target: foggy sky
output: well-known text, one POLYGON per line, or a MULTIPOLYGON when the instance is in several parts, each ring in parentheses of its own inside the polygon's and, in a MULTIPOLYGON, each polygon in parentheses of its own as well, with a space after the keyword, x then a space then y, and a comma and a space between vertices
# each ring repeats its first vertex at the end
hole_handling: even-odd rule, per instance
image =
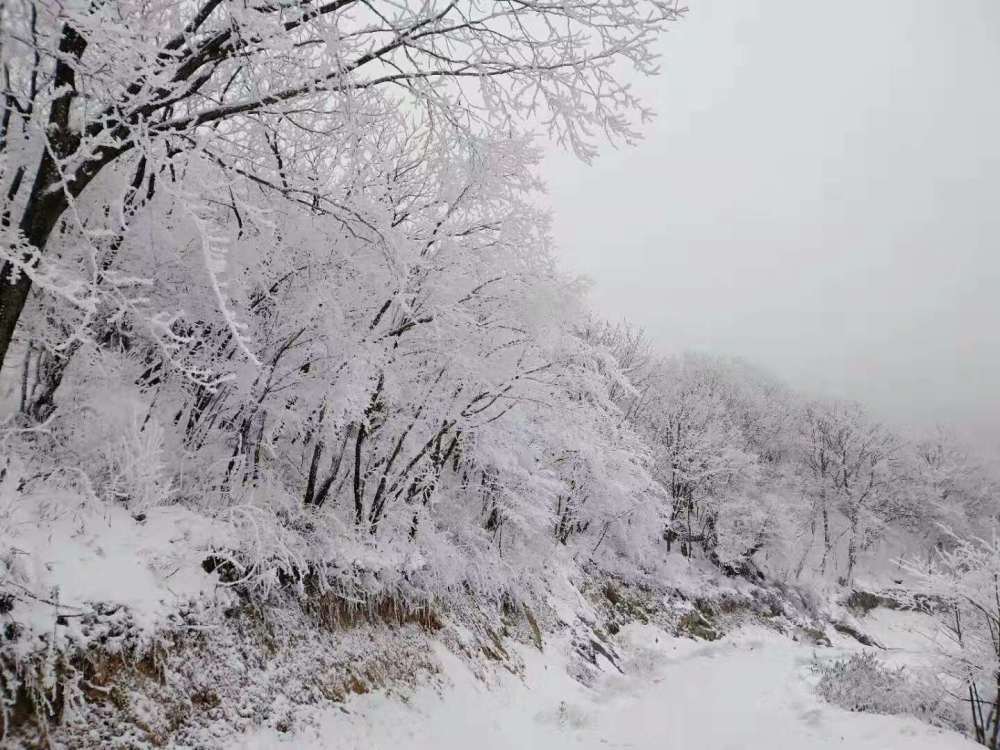
POLYGON ((904 424, 951 423, 1000 450, 1000 7, 990 0, 942 3, 929 0, 690 0, 688 15, 663 39, 662 75, 635 84, 659 113, 638 148, 606 149, 590 168, 557 151, 545 163, 562 265, 594 279, 593 303, 603 315, 640 324, 665 351, 693 349, 743 356, 801 388, 859 399, 892 421, 904 424))

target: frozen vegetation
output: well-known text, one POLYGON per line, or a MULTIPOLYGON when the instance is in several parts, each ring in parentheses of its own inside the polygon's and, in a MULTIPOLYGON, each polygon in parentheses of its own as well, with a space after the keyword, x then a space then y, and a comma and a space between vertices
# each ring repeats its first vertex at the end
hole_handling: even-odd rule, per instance
POLYGON ((0 740, 4 747, 436 747, 765 747, 950 748, 973 742, 997 748, 1000 717, 1000 619, 997 474, 947 434, 904 435, 854 405, 801 394, 742 362, 699 356, 662 356, 633 327, 599 321, 588 309, 582 284, 557 269, 540 199, 538 131, 587 160, 600 141, 630 142, 646 112, 629 90, 627 77, 655 72, 654 40, 681 12, 670 0, 372 3, 355 0, 97 0, 91 3, 20 0, 0 5, 0 740))

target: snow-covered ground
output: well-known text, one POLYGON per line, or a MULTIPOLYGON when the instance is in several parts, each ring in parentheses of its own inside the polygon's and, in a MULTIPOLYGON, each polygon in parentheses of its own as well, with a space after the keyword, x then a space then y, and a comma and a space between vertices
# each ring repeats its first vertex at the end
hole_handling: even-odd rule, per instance
POLYGON ((523 748, 593 750, 609 749, 656 750, 707 748, 714 750, 793 750, 839 748, 858 750, 944 750, 976 747, 956 733, 938 730, 914 719, 848 712, 822 702, 813 692, 810 665, 816 653, 828 659, 837 651, 800 645, 769 631, 749 627, 713 644, 669 637, 656 629, 633 626, 623 632, 624 675, 607 664, 605 673, 590 689, 571 679, 559 655, 569 652, 565 643, 549 643, 545 655, 525 648, 521 651, 526 667, 522 676, 506 675, 490 686, 475 678, 462 661, 441 649, 442 680, 408 695, 373 694, 354 698, 346 704, 307 718, 289 735, 269 730, 234 739, 232 749, 263 750, 301 748, 305 750, 503 750, 523 748))

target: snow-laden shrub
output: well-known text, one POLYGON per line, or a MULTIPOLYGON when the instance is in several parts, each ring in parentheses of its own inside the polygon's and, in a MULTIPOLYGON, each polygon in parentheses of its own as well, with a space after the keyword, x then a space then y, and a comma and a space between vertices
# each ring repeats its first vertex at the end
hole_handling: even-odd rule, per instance
POLYGON ((111 498, 123 502, 133 514, 140 514, 149 509, 168 501, 173 491, 173 486, 165 456, 165 432, 157 419, 143 419, 136 411, 132 411, 129 419, 125 421, 121 436, 118 440, 108 445, 109 475, 107 491, 111 498))
POLYGON ((929 675, 921 674, 902 666, 892 667, 886 664, 872 651, 862 651, 844 658, 826 662, 817 661, 813 668, 820 675, 816 690, 823 699, 849 711, 894 715, 912 715, 936 726, 962 729, 962 723, 953 701, 943 686, 929 675))

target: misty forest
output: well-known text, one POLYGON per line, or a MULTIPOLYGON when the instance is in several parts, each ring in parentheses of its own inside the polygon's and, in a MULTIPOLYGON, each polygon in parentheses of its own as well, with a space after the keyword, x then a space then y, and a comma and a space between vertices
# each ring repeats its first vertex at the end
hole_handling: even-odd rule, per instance
POLYGON ((2 748, 726 748, 1000 748, 1000 476, 994 459, 947 427, 900 427, 859 403, 800 388, 737 356, 669 350, 636 323, 595 311, 585 283, 563 267, 553 236, 540 165, 548 149, 561 149, 590 164, 604 148, 639 148, 650 111, 631 83, 659 72, 659 38, 684 33, 687 11, 670 0, 397 0, 4 0, 0 17, 0 743, 2 748))

